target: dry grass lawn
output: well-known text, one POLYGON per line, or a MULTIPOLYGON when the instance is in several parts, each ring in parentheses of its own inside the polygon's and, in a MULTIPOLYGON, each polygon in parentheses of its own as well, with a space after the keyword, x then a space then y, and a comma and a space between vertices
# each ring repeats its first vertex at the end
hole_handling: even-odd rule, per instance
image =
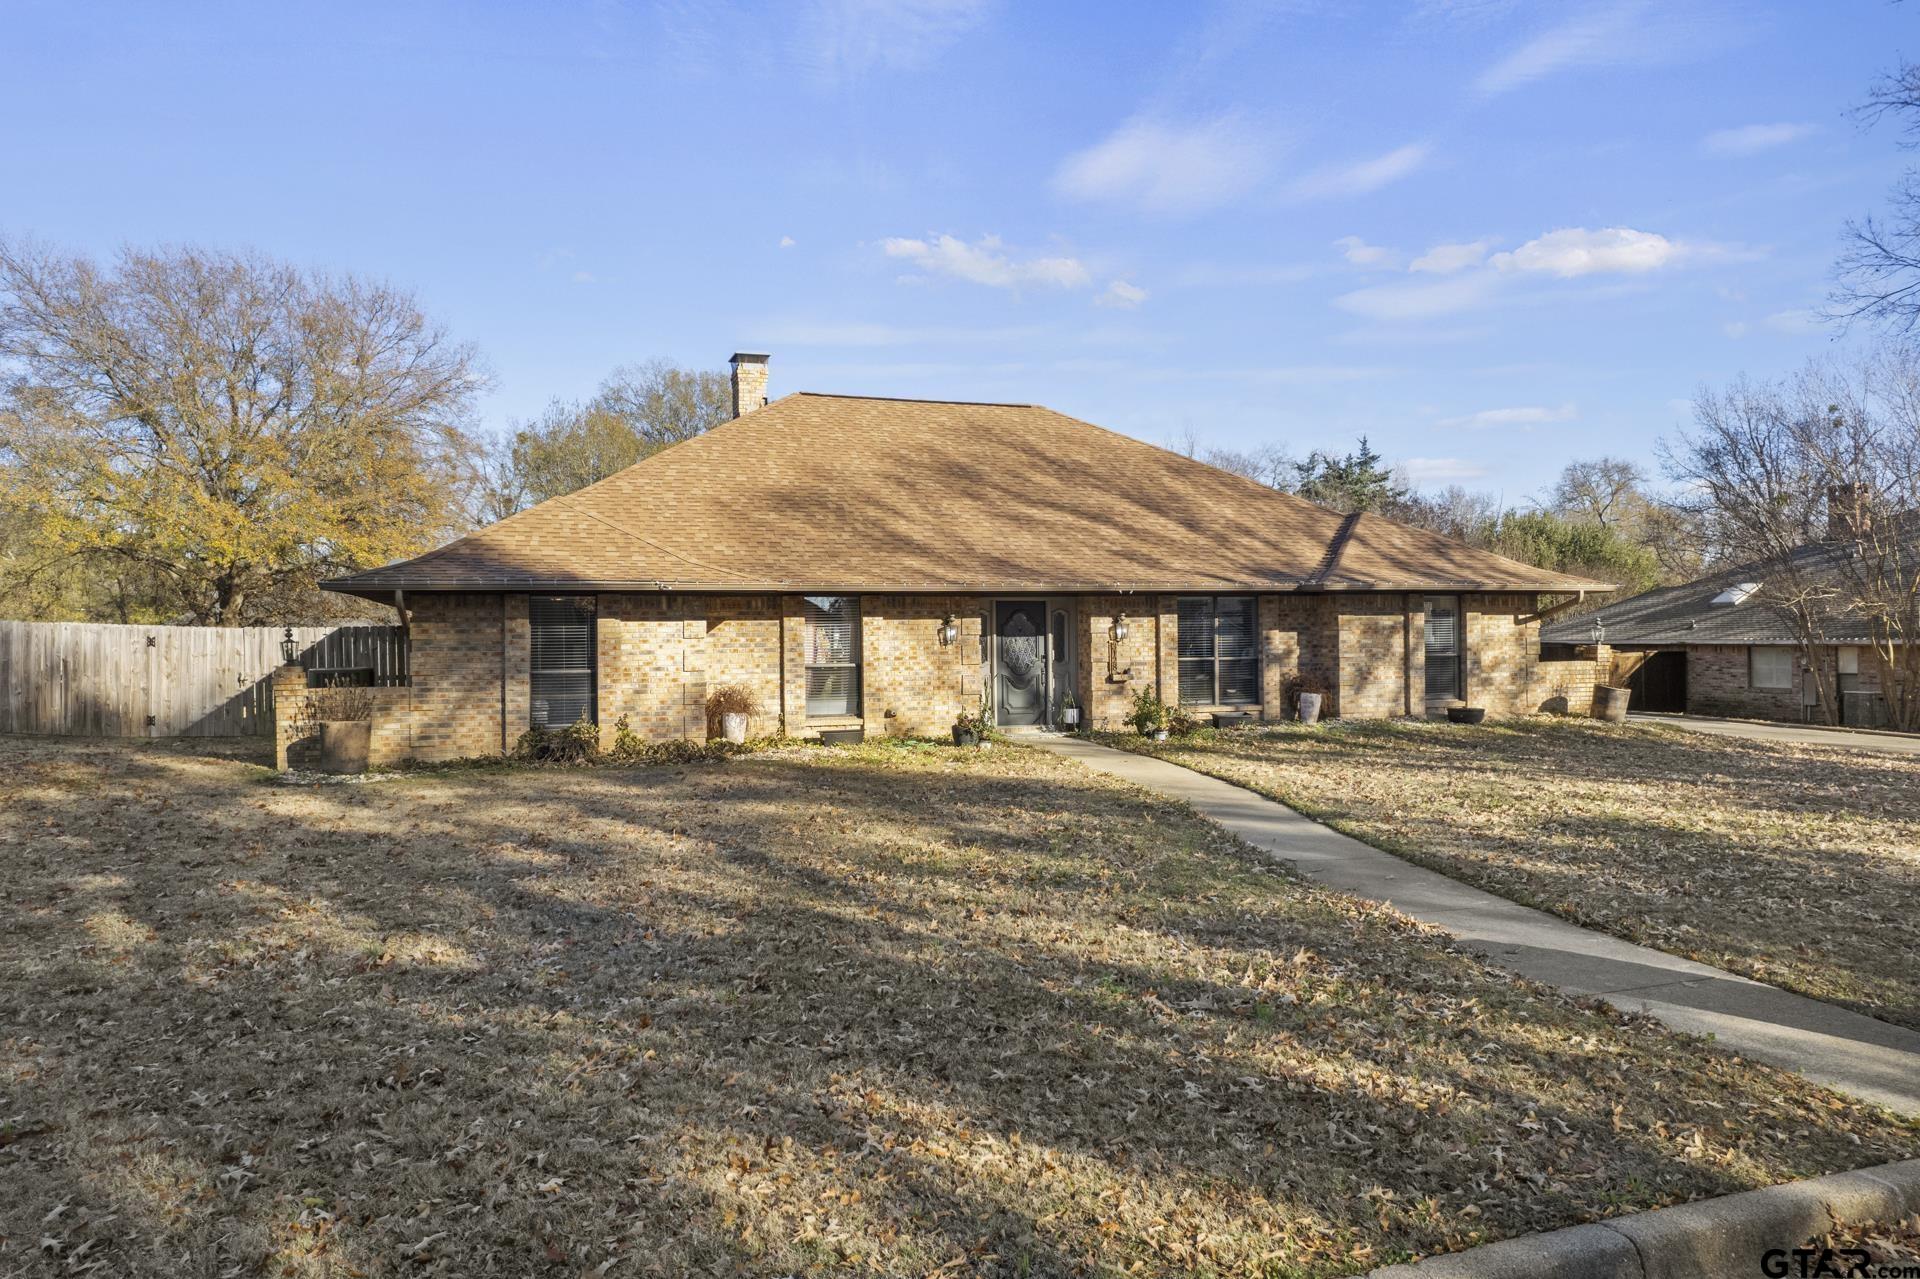
POLYGON ((1663 727, 1532 717, 1472 728, 1438 723, 1361 721, 1203 734, 1159 745, 1131 737, 1114 740, 1254 789, 1368 842, 1499 894, 1615 934, 1914 1028, 1920 1028, 1920 760, 1702 735, 1663 727))
POLYGON ((682 769, 452 771, 357 787, 283 788, 247 765, 194 751, 11 740, 0 755, 0 1274, 252 1275, 1330 1275, 1538 1228, 1920 1153, 1915 1127, 1715 1049, 1506 980, 1390 912, 1301 885, 1189 814, 1035 752, 894 746, 777 752, 682 769))

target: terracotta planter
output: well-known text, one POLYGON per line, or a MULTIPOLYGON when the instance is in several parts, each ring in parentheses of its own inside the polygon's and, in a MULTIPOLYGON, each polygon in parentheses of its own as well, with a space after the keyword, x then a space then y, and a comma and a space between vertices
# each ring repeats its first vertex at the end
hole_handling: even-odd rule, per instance
POLYGON ((1304 724, 1314 724, 1318 721, 1322 704, 1322 695, 1317 693, 1299 693, 1298 698, 1298 713, 1300 721, 1304 724))
POLYGON ((371 720, 327 721, 321 724, 321 769, 329 773, 356 774, 366 772, 370 764, 371 720))
POLYGON ((730 712, 720 715, 722 735, 727 742, 735 744, 743 744, 746 739, 748 720, 746 713, 730 712))
POLYGON ((1630 696, 1630 689, 1604 685, 1597 685, 1594 690, 1593 701, 1593 716, 1611 723, 1622 723, 1626 719, 1630 696))

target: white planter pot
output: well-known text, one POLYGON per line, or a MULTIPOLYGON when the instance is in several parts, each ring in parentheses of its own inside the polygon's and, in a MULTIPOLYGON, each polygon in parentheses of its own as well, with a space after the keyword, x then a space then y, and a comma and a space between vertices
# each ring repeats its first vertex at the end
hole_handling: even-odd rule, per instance
POLYGON ((1157 729, 1152 732, 1151 739, 1157 742, 1163 742, 1169 739, 1169 730, 1165 729, 1157 729))
POLYGON ((1301 693, 1298 697, 1298 709, 1300 721, 1305 724, 1317 723, 1321 709, 1322 695, 1317 693, 1301 693))
POLYGON ((728 743, 743 744, 746 739, 748 716, 743 713, 734 712, 721 715, 722 736, 728 743))
POLYGON ((1078 724, 1080 717, 1079 707, 1064 707, 1059 712, 1061 723, 1068 726, 1074 726, 1078 724))

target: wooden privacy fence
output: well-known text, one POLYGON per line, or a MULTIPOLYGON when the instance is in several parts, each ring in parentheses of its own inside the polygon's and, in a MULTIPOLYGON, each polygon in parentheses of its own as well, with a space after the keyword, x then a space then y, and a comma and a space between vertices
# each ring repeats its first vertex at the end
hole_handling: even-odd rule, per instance
MULTIPOLYGON (((282 664, 283 627, 217 628, 0 621, 0 733, 128 737, 273 735, 271 672, 282 664)), ((399 626, 293 627, 300 663, 310 671, 370 671, 374 684, 406 682, 406 641, 399 626)))

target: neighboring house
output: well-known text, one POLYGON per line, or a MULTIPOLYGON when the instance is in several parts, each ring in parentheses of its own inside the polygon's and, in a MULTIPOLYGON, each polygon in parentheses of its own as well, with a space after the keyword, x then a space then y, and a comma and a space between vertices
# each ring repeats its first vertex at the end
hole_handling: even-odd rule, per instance
POLYGON ((379 691, 375 759, 476 756, 510 749, 525 729, 593 719, 608 738, 620 720, 645 740, 705 738, 704 697, 718 685, 743 685, 761 706, 752 732, 945 735, 955 716, 988 700, 1000 726, 1050 726, 1069 692, 1094 726, 1118 725, 1141 688, 1198 712, 1242 712, 1277 720, 1294 674, 1326 691, 1329 713, 1347 716, 1416 715, 1463 700, 1501 714, 1533 710, 1556 690, 1539 686, 1538 596, 1611 589, 1595 582, 1538 569, 1374 515, 1344 516, 1195 461, 1037 406, 798 394, 765 403, 766 356, 733 356, 736 419, 577 492, 541 504, 418 558, 326 583, 327 588, 395 605, 410 628, 410 688, 379 691))
MULTIPOLYGON (((1578 646, 1585 653, 1602 637, 1613 681, 1631 688, 1630 709, 1779 720, 1824 722, 1818 691, 1792 624, 1766 600, 1767 565, 1739 565, 1682 585, 1654 590, 1542 628, 1541 638, 1550 656, 1561 646, 1578 646)), ((1840 723, 1864 727, 1885 725, 1887 716, 1873 661, 1860 648, 1870 641, 1864 623, 1843 616, 1832 620, 1817 651, 1818 661, 1833 681, 1840 701, 1840 723)), ((1850 542, 1811 543, 1794 553, 1793 574, 1804 580, 1818 580, 1849 549, 1850 542)))

